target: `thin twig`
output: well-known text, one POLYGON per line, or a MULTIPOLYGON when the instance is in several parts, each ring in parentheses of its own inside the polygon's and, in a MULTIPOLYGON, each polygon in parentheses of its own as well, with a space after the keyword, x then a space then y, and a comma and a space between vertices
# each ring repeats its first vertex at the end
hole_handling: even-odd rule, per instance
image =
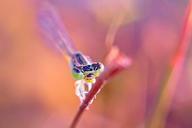
POLYGON ((109 28, 106 37, 105 43, 107 47, 107 55, 105 59, 106 63, 104 72, 97 78, 96 82, 93 86, 93 87, 90 91, 86 97, 86 98, 79 108, 79 109, 74 118, 71 124, 70 128, 75 128, 81 117, 86 108, 90 105, 89 104, 92 100, 98 93, 103 87, 108 80, 113 76, 118 74, 120 72, 125 69, 131 64, 131 60, 126 56, 122 53, 120 53, 118 48, 114 46, 114 40, 118 30, 122 22, 123 18, 123 16, 120 16, 114 20, 109 26, 109 28))
POLYGON ((130 64, 130 59, 125 56, 121 54, 119 54, 119 55, 115 57, 111 63, 112 64, 107 65, 104 72, 102 73, 100 77, 99 76, 96 82, 93 86, 93 87, 90 91, 86 97, 86 98, 79 108, 78 112, 76 114, 74 119, 71 124, 70 128, 75 128, 80 118, 85 110, 88 106, 90 102, 95 96, 103 87, 108 80, 115 75, 116 75, 123 70, 127 68, 130 64))

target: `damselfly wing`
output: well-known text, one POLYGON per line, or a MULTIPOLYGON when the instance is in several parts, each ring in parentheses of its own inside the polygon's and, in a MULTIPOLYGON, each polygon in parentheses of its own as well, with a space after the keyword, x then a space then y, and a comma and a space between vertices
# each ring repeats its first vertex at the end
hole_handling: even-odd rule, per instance
POLYGON ((41 9, 39 13, 39 18, 40 24, 44 34, 50 41, 62 54, 67 53, 71 60, 70 65, 71 63, 71 66, 72 74, 76 81, 76 95, 80 98, 81 102, 84 100, 87 94, 91 89, 92 88, 92 84, 95 83, 97 77, 103 72, 104 68, 103 64, 98 62, 92 62, 91 59, 80 52, 79 53, 73 45, 74 44, 68 33, 66 31, 64 26, 58 16, 57 13, 53 7, 47 4, 45 4, 41 9))

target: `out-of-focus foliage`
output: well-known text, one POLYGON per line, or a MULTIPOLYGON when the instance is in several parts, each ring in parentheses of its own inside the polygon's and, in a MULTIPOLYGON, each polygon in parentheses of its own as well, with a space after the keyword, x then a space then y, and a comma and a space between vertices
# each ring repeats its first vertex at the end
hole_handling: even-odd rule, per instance
MULTIPOLYGON (((50 0, 49 2, 57 8, 62 20, 75 43, 78 49, 85 53, 96 60, 103 61, 106 55, 107 48, 106 43, 106 37, 109 30, 110 26, 115 24, 115 34, 113 42, 123 52, 132 59, 132 66, 128 69, 112 79, 99 94, 94 102, 90 107, 90 110, 85 112, 79 124, 79 128, 136 128, 144 126, 154 107, 159 93, 167 76, 169 66, 178 46, 184 19, 185 11, 188 4, 188 0, 99 0, 92 1, 88 0, 50 0)), ((35 0, 21 0, 13 1, 1 0, 0 3, 0 128, 67 128, 69 125, 79 105, 79 100, 75 95, 75 89, 74 84, 68 64, 64 57, 54 50, 42 35, 37 20, 37 12, 41 1, 35 0)), ((192 74, 191 61, 191 47, 187 53, 183 71, 178 81, 166 122, 166 128, 191 128, 192 106, 192 83, 191 78, 192 74)))
POLYGON ((136 6, 136 2, 138 1, 126 0, 111 0, 109 4, 109 1, 107 0, 100 0, 98 1, 88 1, 90 10, 94 13, 98 21, 99 21, 108 25, 114 22, 117 22, 117 20, 120 20, 121 24, 125 24, 134 20, 138 17, 138 10, 139 10, 136 6))

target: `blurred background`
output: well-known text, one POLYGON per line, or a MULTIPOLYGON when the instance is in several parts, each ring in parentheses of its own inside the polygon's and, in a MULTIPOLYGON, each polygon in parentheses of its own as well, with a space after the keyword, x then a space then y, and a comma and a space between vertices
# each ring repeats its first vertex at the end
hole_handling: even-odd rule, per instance
MULTIPOLYGON (((119 47, 120 51, 126 54, 132 61, 132 65, 126 70, 125 70, 111 79, 98 95, 94 103, 90 106, 90 110, 86 111, 78 124, 78 128, 146 128, 151 116, 158 101, 159 94, 163 87, 166 79, 168 79, 170 63, 175 55, 178 47, 184 22, 185 13, 190 0, 104 0, 48 0, 57 10, 71 37, 74 41, 77 48, 95 60, 104 62, 107 51, 107 35, 112 29, 114 32, 114 37, 113 44, 119 47)), ((0 3, 0 128, 67 128, 70 124, 80 104, 79 100, 75 93, 74 81, 70 73, 69 65, 63 56, 51 48, 43 38, 40 32, 40 28, 37 22, 38 6, 41 1, 35 0, 1 0, 0 3)), ((165 97, 170 98, 169 105, 165 118, 165 128, 192 128, 192 52, 189 46, 185 57, 185 61, 182 66, 182 70, 176 84, 173 95, 166 94, 165 97)))

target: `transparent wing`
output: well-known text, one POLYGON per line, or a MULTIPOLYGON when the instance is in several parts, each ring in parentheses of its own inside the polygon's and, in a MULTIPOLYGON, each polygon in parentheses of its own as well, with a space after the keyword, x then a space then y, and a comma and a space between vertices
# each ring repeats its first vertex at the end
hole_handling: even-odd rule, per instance
POLYGON ((44 35, 50 40, 51 40, 50 42, 62 53, 66 52, 68 55, 72 56, 72 55, 76 49, 75 48, 73 45, 73 41, 72 40, 66 31, 64 25, 62 25, 61 21, 57 13, 53 7, 54 6, 48 5, 50 4, 46 4, 42 6, 42 7, 39 11, 38 19, 39 21, 40 26, 43 31, 44 35))

